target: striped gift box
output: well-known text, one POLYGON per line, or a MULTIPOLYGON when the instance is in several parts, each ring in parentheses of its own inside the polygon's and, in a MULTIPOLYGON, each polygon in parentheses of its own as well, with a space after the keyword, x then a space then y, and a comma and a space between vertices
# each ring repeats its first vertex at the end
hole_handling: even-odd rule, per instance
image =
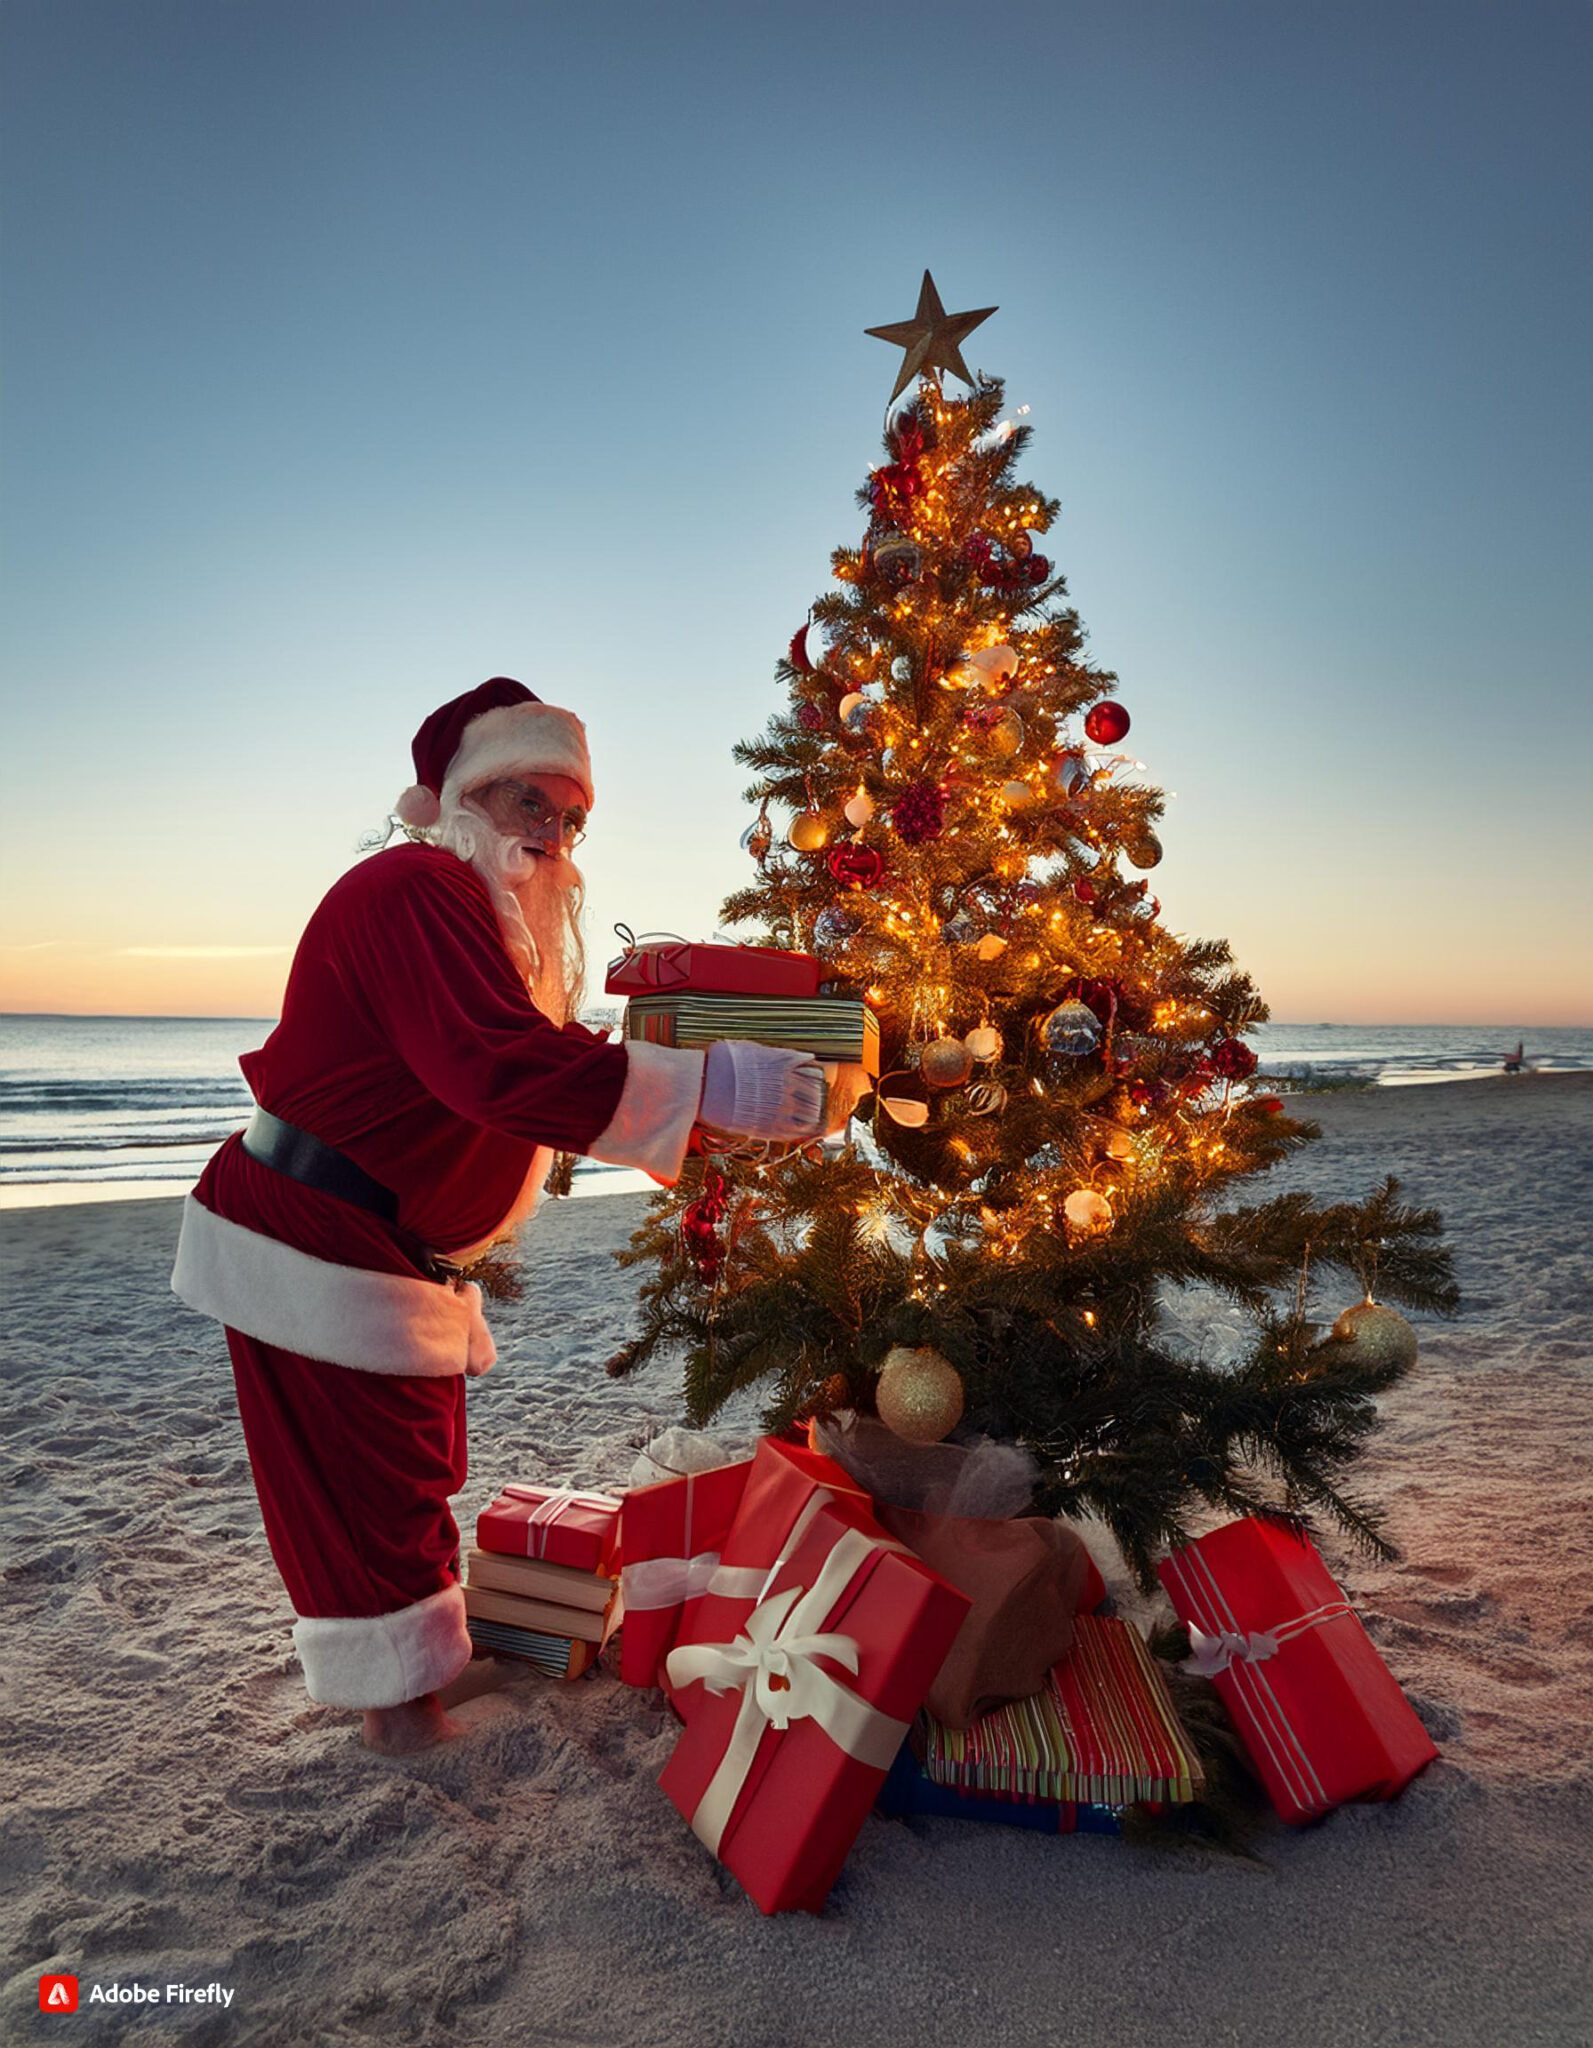
POLYGON ((913 1736, 926 1775, 937 1784, 991 1797, 1116 1806, 1142 1801, 1184 1805, 1201 1796, 1204 1781, 1200 1761, 1178 1721, 1164 1681, 1137 1630, 1117 1617, 1078 1616, 1074 1646, 1038 1695, 988 1713, 966 1731, 957 1731, 921 1714, 913 1736))
POLYGON ((861 1063, 872 1077, 880 1073, 878 1018, 865 1002, 841 998, 784 999, 749 996, 702 995, 676 992, 630 999, 623 1020, 624 1037, 686 1048, 701 1048, 723 1039, 738 1039, 807 1052, 822 1060, 861 1063))

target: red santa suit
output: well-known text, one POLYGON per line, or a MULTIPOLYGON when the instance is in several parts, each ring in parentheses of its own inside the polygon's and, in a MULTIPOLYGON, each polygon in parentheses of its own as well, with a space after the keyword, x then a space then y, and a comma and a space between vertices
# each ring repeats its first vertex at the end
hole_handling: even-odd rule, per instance
POLYGON ((536 1009, 508 951, 486 884, 470 864, 433 845, 407 843, 364 860, 334 886, 309 923, 293 963, 279 1027, 241 1066, 261 1107, 336 1149, 397 1198, 393 1223, 260 1162, 233 1136, 212 1159, 186 1209, 172 1287, 187 1304, 225 1323, 246 1437, 269 1541, 298 1617, 294 1635, 312 1699, 345 1707, 390 1707, 446 1684, 472 1654, 454 1565, 458 1536, 447 1501, 466 1481, 463 1376, 493 1362, 478 1288, 428 1276, 430 1254, 468 1258, 528 1207, 554 1147, 676 1178, 701 1098, 702 1055, 643 1044, 609 1044, 577 1024, 557 1027, 536 1009))

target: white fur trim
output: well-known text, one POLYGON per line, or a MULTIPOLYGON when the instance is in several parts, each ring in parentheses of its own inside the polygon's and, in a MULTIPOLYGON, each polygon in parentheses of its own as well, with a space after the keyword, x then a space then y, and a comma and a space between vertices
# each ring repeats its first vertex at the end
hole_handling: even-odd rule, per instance
POLYGON ((610 1123, 587 1149, 588 1156, 604 1162, 641 1168, 670 1186, 677 1180, 701 1102, 705 1057, 701 1051, 665 1047, 643 1041, 627 1041, 628 1069, 624 1088, 610 1123))
POLYGON ((440 796, 440 811, 449 812, 463 792, 505 775, 542 772, 567 774, 580 785, 588 808, 593 803, 593 782, 584 724, 569 711, 543 703, 519 703, 494 707, 468 722, 449 768, 440 796))
POLYGON ((416 829, 425 829, 436 824, 442 814, 438 795, 422 784, 412 784, 401 793, 394 806, 395 814, 403 825, 416 829))
POLYGON ((323 1706, 366 1709, 393 1707, 418 1698, 452 1681, 472 1657, 463 1590, 455 1584, 409 1606, 379 1616, 342 1618, 298 1617, 292 1632, 310 1698, 323 1706))
POLYGON ((255 1339, 303 1356, 354 1369, 401 1376, 444 1376, 485 1373, 495 1358, 495 1348, 483 1316, 480 1288, 469 1282, 453 1288, 430 1281, 333 1264, 215 1215, 191 1195, 186 1199, 171 1288, 187 1305, 255 1339))

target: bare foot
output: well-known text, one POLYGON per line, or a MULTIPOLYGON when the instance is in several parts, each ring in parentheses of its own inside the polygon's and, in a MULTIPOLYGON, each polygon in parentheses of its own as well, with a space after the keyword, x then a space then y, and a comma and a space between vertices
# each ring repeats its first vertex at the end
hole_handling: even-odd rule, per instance
POLYGON ((475 1698, 540 1676, 533 1665, 516 1660, 495 1658, 478 1654, 457 1677, 438 1690, 435 1696, 445 1710, 456 1708, 475 1698))
POLYGON ((393 1707, 368 1709, 364 1714, 363 1737, 366 1746, 384 1755, 394 1756, 410 1754, 462 1735, 465 1730, 448 1716, 435 1694, 427 1694, 393 1707))

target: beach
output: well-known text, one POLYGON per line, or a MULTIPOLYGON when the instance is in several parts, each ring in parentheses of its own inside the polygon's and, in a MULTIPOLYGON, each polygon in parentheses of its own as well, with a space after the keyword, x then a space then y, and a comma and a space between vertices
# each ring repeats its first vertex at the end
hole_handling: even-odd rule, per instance
MULTIPOLYGON (((4 1943, 0 2037, 28 2041, 626 2048, 941 2048, 1176 2039, 1185 2048, 1569 2048, 1593 2042, 1593 1536, 1586 1498, 1593 1439, 1593 1074, 1533 1075, 1320 1095, 1294 1105, 1321 1122, 1322 1142, 1245 1193, 1364 1194, 1388 1172, 1444 1214, 1464 1301, 1453 1321, 1416 1318, 1422 1350, 1358 1476, 1403 1555, 1379 1564, 1323 1532, 1322 1551, 1444 1753, 1395 1803, 1346 1807, 1310 1829, 1270 1825, 1244 1857, 937 1821, 869 1819, 823 1915, 763 1918, 694 1838, 655 1784, 677 1726, 658 1694, 621 1687, 609 1668, 570 1686, 530 1675, 465 1701, 466 1738, 411 1759, 378 1759, 359 1745, 356 1716, 307 1703, 290 1646, 290 1616, 259 1526, 220 1330, 180 1308, 166 1288, 180 1203, 160 1200, 18 1210, 5 1216, 5 1745, 12 1802, 0 1826, 4 1943), (232 2001, 89 2006, 90 1985, 230 1988, 232 2001), (75 1972, 84 2002, 71 2020, 37 2009, 44 1972, 75 1972)), ((629 1331, 636 1278, 613 1267, 644 1200, 614 1196, 547 1205, 526 1230, 526 1297, 491 1310, 500 1360, 469 1392, 472 1478, 455 1506, 463 1532, 503 1480, 623 1485, 639 1445, 680 1416, 674 1365, 611 1382, 602 1366, 629 1331)), ((756 1430, 751 1406, 719 1429, 734 1450, 756 1430)), ((1329 1316, 1355 1298, 1349 1282, 1330 1282, 1319 1303, 1329 1316)), ((1117 1572, 1124 1612, 1150 1617, 1117 1572)))

